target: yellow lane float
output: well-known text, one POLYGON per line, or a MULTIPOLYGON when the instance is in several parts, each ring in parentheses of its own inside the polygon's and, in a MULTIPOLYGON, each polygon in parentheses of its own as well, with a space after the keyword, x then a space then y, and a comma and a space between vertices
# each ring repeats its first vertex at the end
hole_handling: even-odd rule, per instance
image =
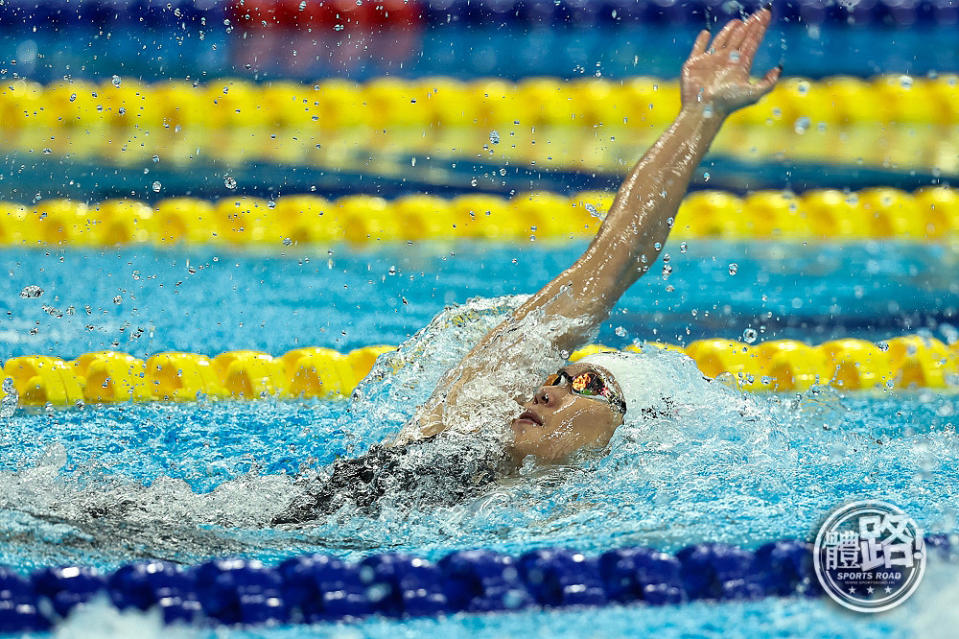
MULTIPOLYGON (((164 199, 152 206, 133 200, 110 200, 93 205, 61 199, 40 201, 32 206, 0 201, 0 246, 46 246, 55 245, 106 246, 152 243, 159 246, 202 244, 283 248, 292 244, 327 245, 345 241, 358 245, 380 242, 469 239, 502 242, 527 242, 532 239, 572 240, 592 237, 612 204, 614 193, 588 191, 566 196, 542 191, 518 194, 509 200, 494 195, 464 195, 448 200, 434 196, 412 195, 393 200, 369 195, 347 195, 332 202, 313 195, 290 195, 271 200, 245 196, 227 197, 214 202, 185 197, 164 199)), ((826 240, 856 240, 890 238, 913 241, 954 241, 959 234, 959 193, 946 187, 929 187, 912 193, 892 188, 874 188, 848 193, 832 189, 813 190, 799 195, 780 191, 757 191, 743 198, 723 191, 695 191, 681 202, 675 225, 676 238, 770 239, 791 241, 826 240)))
MULTIPOLYGON (((358 348, 346 353, 323 347, 298 348, 276 357, 259 351, 245 350, 228 351, 211 358, 201 354, 178 352, 157 353, 144 361, 128 354, 109 351, 86 353, 69 362, 50 356, 13 357, 2 366, 3 377, 12 379, 24 406, 135 401, 192 401, 200 399, 327 398, 347 397, 372 368, 378 357, 395 351, 396 347, 378 345, 358 348)), ((814 346, 788 339, 752 344, 721 338, 696 340, 685 347, 652 341, 624 348, 633 352, 656 349, 680 352, 691 358, 707 378, 730 376, 745 391, 803 392, 814 385, 830 385, 846 391, 929 388, 938 391, 959 390, 959 342, 950 346, 934 338, 908 334, 877 343, 851 338, 834 340, 814 346)), ((595 343, 573 352, 568 359, 574 362, 592 354, 618 350, 595 343)))

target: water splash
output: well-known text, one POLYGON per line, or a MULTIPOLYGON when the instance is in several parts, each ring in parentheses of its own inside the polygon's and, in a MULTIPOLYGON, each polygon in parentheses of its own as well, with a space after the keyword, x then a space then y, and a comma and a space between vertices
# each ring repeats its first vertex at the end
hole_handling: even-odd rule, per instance
POLYGON ((10 418, 15 414, 19 403, 19 397, 13 378, 5 378, 2 383, 2 389, 3 395, 0 401, 0 418, 10 418))
MULTIPOLYGON (((399 490, 382 500, 379 512, 365 513, 348 505, 310 525, 293 529, 270 529, 267 523, 304 489, 290 477, 300 469, 313 473, 338 455, 355 456, 396 434, 431 396, 443 376, 490 330, 527 298, 482 299, 447 309, 398 350, 380 358, 349 404, 321 403, 299 406, 292 402, 88 407, 79 413, 14 416, 0 435, 8 451, 0 473, 0 561, 29 566, 82 560, 110 565, 142 556, 192 562, 209 556, 238 553, 269 559, 307 550, 324 550, 351 557, 393 549, 413 550, 434 556, 456 548, 485 546, 513 552, 541 545, 567 544, 591 551, 638 542, 671 550, 694 541, 713 540, 749 545, 777 538, 807 536, 825 512, 845 500, 872 496, 895 502, 930 531, 955 531, 959 484, 959 447, 948 396, 930 395, 844 398, 831 389, 815 388, 799 396, 744 395, 733 385, 704 379, 691 360, 678 353, 649 350, 640 356, 649 379, 646 389, 658 409, 627 421, 604 451, 584 452, 566 465, 545 467, 532 464, 460 503, 436 506, 424 495, 399 490)), ((496 406, 483 409, 484 420, 505 426, 509 389, 498 389, 496 406)), ((541 360, 518 363, 516 389, 528 392, 541 360)), ((474 389, 482 402, 493 396, 490 389, 474 389)), ((507 348, 497 365, 513 365, 507 348)))

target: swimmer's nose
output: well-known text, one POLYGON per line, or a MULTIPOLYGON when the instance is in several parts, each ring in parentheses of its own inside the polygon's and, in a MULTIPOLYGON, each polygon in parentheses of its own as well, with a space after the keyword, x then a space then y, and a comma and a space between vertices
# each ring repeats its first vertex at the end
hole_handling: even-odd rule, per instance
POLYGON ((536 393, 533 398, 535 404, 539 404, 549 406, 555 404, 558 398, 559 392, 559 388, 554 386, 546 387, 548 386, 542 386, 536 393))

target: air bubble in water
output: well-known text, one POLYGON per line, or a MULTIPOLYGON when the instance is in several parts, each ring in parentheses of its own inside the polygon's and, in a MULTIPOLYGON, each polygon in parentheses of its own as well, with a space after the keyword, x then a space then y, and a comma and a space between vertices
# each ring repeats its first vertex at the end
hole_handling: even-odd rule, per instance
POLYGON ((809 128, 811 124, 810 118, 804 116, 799 118, 795 121, 794 128, 795 133, 800 134, 804 134, 809 128))
POLYGON ((154 163, 158 163, 160 159, 160 158, 158 155, 154 154, 152 158, 152 159, 154 163))
POLYGON ((684 254, 687 252, 688 246, 686 242, 681 242, 680 245, 680 252, 684 254))
POLYGON ((232 190, 236 188, 237 184, 235 179, 231 176, 226 176, 224 180, 224 184, 228 189, 232 190))
POLYGON ((113 298, 113 303, 116 304, 121 304, 123 300, 122 301, 122 296, 118 295, 113 298))
POLYGON ((758 337, 758 332, 752 328, 748 328, 743 331, 743 341, 748 344, 752 344, 756 341, 758 337))
POLYGON ((388 270, 388 274, 392 276, 397 274, 397 270, 395 266, 396 265, 391 265, 388 270))
POLYGON ((162 185, 160 181, 153 181, 151 189, 152 187, 153 192, 160 192, 162 185))
POLYGON ((20 298, 37 298, 43 295, 44 292, 43 289, 38 286, 34 285, 30 285, 23 288, 20 293, 20 298))
POLYGON ((499 144, 500 142, 500 136, 496 130, 492 130, 489 135, 489 139, 492 144, 499 144))
POLYGON ((728 268, 729 272, 730 275, 733 276, 737 274, 738 270, 738 264, 736 263, 730 263, 728 268))
POLYGON ((118 89, 121 85, 121 78, 117 75, 113 75, 112 78, 112 84, 118 89))
POLYGON ((627 332, 625 328, 621 326, 619 326, 614 329, 614 333, 619 337, 625 337, 627 336, 627 332))
POLYGON ((69 100, 70 102, 74 102, 77 98, 77 94, 76 93, 72 93, 71 95, 70 93, 69 100))

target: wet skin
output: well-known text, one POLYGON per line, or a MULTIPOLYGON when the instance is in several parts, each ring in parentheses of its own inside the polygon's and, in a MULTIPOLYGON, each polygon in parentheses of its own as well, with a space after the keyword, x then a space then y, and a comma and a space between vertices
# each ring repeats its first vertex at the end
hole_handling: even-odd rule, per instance
MULTIPOLYGON (((568 382, 557 385, 542 385, 531 399, 523 405, 523 412, 510 423, 514 439, 510 452, 513 462, 518 465, 528 456, 532 455, 539 461, 549 463, 561 462, 580 448, 601 449, 608 444, 617 427, 623 423, 623 414, 603 398, 583 396, 572 391, 568 382)), ((573 363, 561 369, 573 377, 583 372, 592 371, 599 373, 621 398, 622 393, 611 374, 596 365, 573 363)))

